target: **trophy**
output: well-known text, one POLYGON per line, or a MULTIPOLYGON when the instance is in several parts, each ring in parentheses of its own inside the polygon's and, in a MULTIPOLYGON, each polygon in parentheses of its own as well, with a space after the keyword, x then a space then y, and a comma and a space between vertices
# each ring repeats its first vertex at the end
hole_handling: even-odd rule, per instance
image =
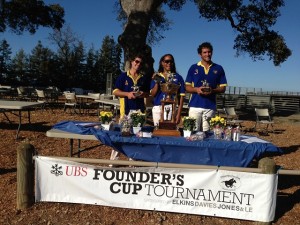
POLYGON ((211 87, 210 87, 208 82, 206 81, 208 80, 203 80, 202 83, 202 88, 203 86, 202 91, 205 92, 210 92, 211 91, 211 87))
POLYGON ((141 95, 142 94, 139 89, 140 87, 135 85, 131 87, 133 90, 134 93, 135 91, 134 95, 137 97, 141 95))
POLYGON ((159 124, 158 129, 154 131, 153 135, 160 136, 180 136, 180 132, 177 130, 176 117, 177 94, 177 93, 180 87, 181 86, 173 82, 177 81, 175 80, 175 74, 170 73, 167 78, 165 83, 160 83, 160 87, 162 92, 164 93, 164 97, 161 101, 161 116, 159 124))

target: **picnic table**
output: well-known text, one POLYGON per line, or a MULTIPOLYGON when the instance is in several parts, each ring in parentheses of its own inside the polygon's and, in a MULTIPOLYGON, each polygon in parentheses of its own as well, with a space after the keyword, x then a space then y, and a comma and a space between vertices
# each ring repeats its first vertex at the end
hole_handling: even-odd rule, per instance
POLYGON ((9 120, 9 118, 6 113, 9 112, 10 112, 14 115, 18 116, 18 121, 19 121, 16 135, 16 139, 18 138, 22 122, 22 113, 23 111, 27 111, 27 114, 28 122, 31 123, 30 120, 30 112, 31 110, 41 106, 43 105, 43 103, 35 102, 20 101, 16 101, 0 100, 0 112, 4 114, 9 123, 11 124, 11 120, 9 120), (15 114, 14 112, 16 111, 17 113, 15 114))

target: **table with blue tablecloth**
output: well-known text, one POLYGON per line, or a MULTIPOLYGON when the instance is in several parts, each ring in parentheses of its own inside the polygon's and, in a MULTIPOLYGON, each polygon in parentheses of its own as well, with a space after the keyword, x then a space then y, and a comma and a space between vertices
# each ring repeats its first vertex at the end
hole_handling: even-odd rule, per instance
POLYGON ((113 147, 114 149, 135 160, 140 160, 152 162, 160 162, 205 165, 227 166, 246 167, 255 159, 258 159, 267 153, 281 154, 282 150, 271 143, 253 136, 242 135, 240 141, 233 141, 217 140, 212 137, 208 137, 203 140, 189 141, 185 138, 181 137, 173 137, 163 136, 147 138, 137 137, 134 135, 126 137, 122 136, 120 131, 105 131, 100 129, 96 129, 92 126, 83 126, 81 122, 75 121, 62 121, 54 126, 52 130, 48 131, 48 136, 52 137, 77 138, 93 140, 99 140, 104 144, 113 147), (58 132, 57 136, 54 132, 58 132))

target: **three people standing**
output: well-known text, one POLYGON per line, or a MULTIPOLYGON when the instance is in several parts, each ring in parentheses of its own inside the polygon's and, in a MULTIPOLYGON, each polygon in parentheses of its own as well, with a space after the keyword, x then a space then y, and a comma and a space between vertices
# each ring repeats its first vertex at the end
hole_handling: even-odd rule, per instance
MULTIPOLYGON (((216 94, 225 92, 227 84, 227 81, 224 70, 222 66, 212 62, 213 47, 208 41, 200 44, 197 50, 201 59, 198 63, 191 65, 184 83, 182 76, 177 73, 174 58, 172 54, 166 54, 162 56, 159 62, 159 66, 158 73, 153 76, 150 86, 150 93, 153 97, 153 106, 152 113, 154 126, 158 126, 161 115, 161 100, 165 97, 160 88, 160 83, 164 83, 168 80, 168 76, 173 75, 173 82, 180 85, 179 92, 178 109, 176 115, 176 123, 180 123, 185 92, 192 94, 189 101, 189 117, 193 117, 196 118, 196 131, 209 131, 209 119, 215 115, 216 109, 216 94)), ((120 116, 122 117, 130 112, 130 110, 136 110, 140 109, 144 113, 145 107, 144 98, 148 96, 149 84, 144 76, 139 73, 140 68, 141 70, 142 57, 138 55, 131 60, 131 67, 127 72, 123 72, 117 79, 113 93, 115 95, 120 97, 120 116), (140 86, 140 95, 137 96, 132 88, 134 86, 140 86)))

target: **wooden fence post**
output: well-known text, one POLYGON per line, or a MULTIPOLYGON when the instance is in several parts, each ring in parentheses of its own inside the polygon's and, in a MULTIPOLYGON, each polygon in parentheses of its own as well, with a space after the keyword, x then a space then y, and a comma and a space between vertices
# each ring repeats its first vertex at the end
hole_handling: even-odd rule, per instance
MULTIPOLYGON (((262 173, 267 174, 275 174, 276 172, 276 165, 273 159, 269 158, 264 158, 259 161, 258 168, 262 169, 262 173)), ((260 225, 269 225, 272 223, 270 222, 258 222, 255 224, 260 225)))
POLYGON ((29 207, 34 204, 34 169, 33 156, 35 152, 34 146, 28 143, 22 143, 18 146, 17 151, 17 209, 24 209, 29 207))

